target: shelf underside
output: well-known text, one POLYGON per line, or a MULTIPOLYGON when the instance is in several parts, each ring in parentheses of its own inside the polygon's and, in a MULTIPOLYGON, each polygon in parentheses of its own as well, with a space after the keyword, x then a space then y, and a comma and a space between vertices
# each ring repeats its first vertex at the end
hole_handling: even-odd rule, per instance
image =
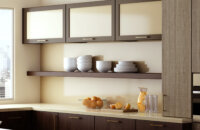
POLYGON ((61 77, 83 77, 100 78, 119 78, 136 79, 161 79, 161 73, 104 73, 88 72, 72 72, 56 71, 28 71, 27 74, 27 76, 44 76, 61 77))

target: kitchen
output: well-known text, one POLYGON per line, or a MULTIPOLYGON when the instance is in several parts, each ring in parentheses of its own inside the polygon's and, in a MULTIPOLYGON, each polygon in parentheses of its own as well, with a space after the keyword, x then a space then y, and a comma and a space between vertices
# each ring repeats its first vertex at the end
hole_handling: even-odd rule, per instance
MULTIPOLYGON (((2 122, 0 128, 15 129, 39 129, 43 130, 60 129, 74 130, 97 129, 105 130, 112 129, 132 130, 155 129, 163 130, 168 129, 192 129, 192 124, 194 129, 200 128, 197 115, 193 120, 192 99, 192 81, 194 78, 194 86, 199 86, 198 68, 199 54, 198 38, 199 28, 198 24, 199 20, 198 8, 199 0, 175 0, 170 2, 167 0, 117 0, 97 1, 87 0, 83 1, 77 0, 72 1, 64 0, 57 1, 53 0, 0 0, 0 9, 9 9, 13 10, 14 23, 13 68, 13 85, 13 91, 11 88, 11 98, 2 99, 0 103, 0 119, 2 122), (124 107, 127 103, 131 105, 131 108, 138 109, 138 97, 140 92, 139 87, 147 88, 147 95, 157 95, 158 108, 158 112, 128 112, 124 114, 122 110, 114 109, 110 109, 110 105, 121 103, 124 107), (114 72, 101 73, 96 70, 96 61, 112 61, 112 71, 119 61, 134 61, 139 72, 137 73, 112 73, 114 72), (79 56, 92 55, 92 71, 88 72, 66 72, 64 68, 64 59, 71 57, 81 57, 79 56), (82 104, 83 100, 88 97, 92 98, 94 96, 100 97, 104 101, 104 105, 102 109, 94 109, 88 108, 82 104)), ((195 99, 198 109, 198 99, 195 99)))

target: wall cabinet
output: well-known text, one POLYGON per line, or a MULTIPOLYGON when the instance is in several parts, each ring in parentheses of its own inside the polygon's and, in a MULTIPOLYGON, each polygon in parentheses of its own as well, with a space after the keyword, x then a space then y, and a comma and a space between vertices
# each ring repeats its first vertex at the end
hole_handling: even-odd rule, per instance
POLYGON ((33 126, 33 130, 57 130, 58 128, 58 124, 57 126, 58 120, 58 114, 56 113, 50 112, 34 111, 33 110, 33 114, 32 116, 33 120, 32 124, 33 126))
POLYGON ((135 120, 127 119, 114 118, 106 117, 95 117, 95 130, 135 130, 135 120))
POLYGON ((1 123, 0 128, 12 129, 17 130, 30 130, 31 128, 31 111, 20 111, 16 112, 0 112, 0 120, 2 121, 2 125, 1 123))
POLYGON ((192 118, 192 76, 191 71, 192 73, 191 67, 192 69, 191 61, 192 63, 191 56, 191 27, 191 0, 162 0, 163 6, 163 47, 163 71, 162 75, 163 91, 163 104, 164 102, 163 115, 166 116, 177 117, 192 118))
POLYGON ((116 40, 161 40, 162 26, 162 2, 159 0, 117 0, 116 3, 116 30, 116 40))
POLYGON ((94 117, 92 116, 80 115, 72 114, 68 114, 60 113, 59 116, 59 120, 58 127, 59 125, 59 130, 94 130, 94 117))
POLYGON ((192 126, 191 124, 181 124, 171 123, 161 122, 147 121, 137 120, 136 123, 136 130, 191 130, 192 126))
POLYGON ((200 1, 198 0, 192 0, 192 72, 200 72, 200 12, 199 14, 200 10, 200 1))
POLYGON ((66 27, 67 33, 67 42, 81 42, 102 41, 114 41, 115 39, 115 1, 113 0, 108 0, 110 1, 105 1, 91 2, 85 3, 69 4, 68 3, 66 12, 67 16, 67 29, 66 27))
POLYGON ((23 11, 23 43, 50 43, 65 42, 65 5, 56 5, 54 6, 39 7, 29 8, 24 8, 23 11))

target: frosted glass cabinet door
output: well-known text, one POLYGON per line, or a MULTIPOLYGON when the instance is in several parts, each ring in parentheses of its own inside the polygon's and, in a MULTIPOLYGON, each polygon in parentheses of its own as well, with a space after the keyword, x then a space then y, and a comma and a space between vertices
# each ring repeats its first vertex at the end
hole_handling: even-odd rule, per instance
POLYGON ((159 0, 117 0, 116 6, 117 18, 117 25, 116 27, 117 31, 116 36, 117 40, 159 40, 161 39, 162 29, 162 2, 159 0))
POLYGON ((113 41, 114 39, 115 33, 114 29, 115 27, 114 20, 115 4, 114 0, 109 0, 111 1, 107 1, 89 2, 85 3, 71 4, 67 5, 67 11, 66 9, 67 17, 67 42, 80 42, 101 41, 113 41))
POLYGON ((37 7, 31 8, 27 8, 23 9, 24 23, 24 35, 23 33, 24 39, 24 43, 48 43, 65 42, 65 5, 57 5, 55 6, 37 7))

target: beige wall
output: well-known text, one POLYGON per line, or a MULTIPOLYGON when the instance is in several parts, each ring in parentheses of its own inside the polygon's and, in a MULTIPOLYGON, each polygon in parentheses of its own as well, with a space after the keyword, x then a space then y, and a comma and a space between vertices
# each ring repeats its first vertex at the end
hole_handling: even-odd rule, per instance
POLYGON ((36 6, 40 5, 40 0, 0 0, 0 7, 9 8, 14 8, 14 37, 14 99, 10 100, 6 100, 0 101, 0 104, 11 103, 35 103, 40 102, 40 78, 38 77, 27 77, 26 75, 26 71, 29 70, 39 70, 40 68, 40 46, 38 45, 23 45, 22 42, 22 8, 25 7, 36 6))
MULTIPOLYGON (((111 102, 119 101, 124 102, 129 102, 133 105, 136 106, 137 97, 139 93, 138 87, 148 87, 148 94, 155 94, 159 95, 159 108, 161 111, 162 105, 162 80, 147 80, 125 79, 113 79, 83 78, 73 78, 51 77, 41 77, 41 102, 46 103, 51 103, 74 104, 80 104, 78 99, 93 95, 100 96, 107 99, 111 102)), ((62 43, 56 44, 45 44, 41 46, 41 66, 42 70, 55 71, 63 71, 63 61, 64 57, 76 57, 82 55, 90 54, 94 56, 98 56, 100 55, 104 57, 104 60, 110 60, 114 61, 121 60, 126 60, 141 61, 145 63, 148 67, 150 72, 162 72, 161 62, 162 58, 162 54, 161 49, 162 43, 159 41, 155 41, 151 42, 125 42, 105 43, 71 44, 67 44, 62 43)), ((50 0, 42 0, 42 5, 60 4, 72 2, 64 0, 60 1, 50 0)), ((81 2, 79 1, 72 1, 75 2, 81 2)))

